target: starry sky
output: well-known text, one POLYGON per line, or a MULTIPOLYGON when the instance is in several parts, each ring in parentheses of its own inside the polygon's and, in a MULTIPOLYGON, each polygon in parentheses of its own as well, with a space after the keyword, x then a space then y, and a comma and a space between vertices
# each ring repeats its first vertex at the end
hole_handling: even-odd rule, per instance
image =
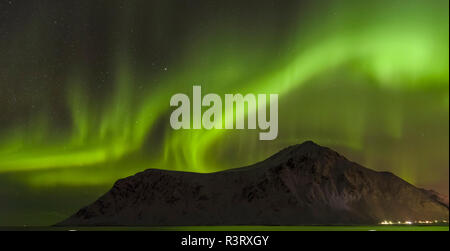
POLYGON ((161 1, 89 0, 72 1, 60 0, 0 0, 0 226, 47 225, 60 221, 107 191, 116 180, 149 168, 199 172, 210 172, 248 165, 266 158, 285 147, 308 140, 333 148, 350 159, 372 169, 392 172, 411 183, 449 195, 449 4, 447 0, 300 1, 250 0, 246 1, 168 0, 161 1), (201 85, 203 93, 255 93, 279 93, 279 137, 273 141, 258 141, 258 130, 171 130, 169 119, 172 109, 169 104, 170 97, 177 93, 192 94, 192 85, 201 85))

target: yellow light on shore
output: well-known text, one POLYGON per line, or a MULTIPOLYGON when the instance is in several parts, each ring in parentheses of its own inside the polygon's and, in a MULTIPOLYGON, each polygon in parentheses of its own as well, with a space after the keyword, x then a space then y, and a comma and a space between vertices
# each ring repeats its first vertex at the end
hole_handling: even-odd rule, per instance
POLYGON ((445 220, 425 220, 407 221, 403 221, 405 222, 399 221, 395 221, 385 220, 381 222, 378 224, 383 225, 403 225, 422 224, 433 224, 446 223, 449 221, 445 220))

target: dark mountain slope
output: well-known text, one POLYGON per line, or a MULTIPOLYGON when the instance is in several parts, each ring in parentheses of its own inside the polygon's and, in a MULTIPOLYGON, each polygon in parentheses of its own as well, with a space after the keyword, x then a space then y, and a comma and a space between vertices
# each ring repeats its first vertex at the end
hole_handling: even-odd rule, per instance
POLYGON ((266 160, 251 166, 216 173, 204 174, 157 170, 151 169, 116 182, 111 190, 93 203, 57 225, 62 226, 80 226, 119 225, 123 226, 216 225, 295 225, 376 224, 383 221, 448 220, 448 207, 427 191, 417 188, 391 173, 370 170, 348 160, 334 151, 309 141, 302 144, 287 148, 266 160))

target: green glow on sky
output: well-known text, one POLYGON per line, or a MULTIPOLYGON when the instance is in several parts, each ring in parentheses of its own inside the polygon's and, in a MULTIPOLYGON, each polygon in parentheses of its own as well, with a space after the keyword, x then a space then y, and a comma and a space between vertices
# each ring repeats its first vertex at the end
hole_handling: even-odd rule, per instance
MULTIPOLYGON (((40 92, 39 97, 25 98, 25 104, 36 98, 41 105, 38 112, 27 113, 25 120, 14 120, 0 130, 0 174, 13 174, 21 182, 32 187, 60 186, 107 185, 119 178, 149 168, 207 172, 246 165, 261 160, 284 147, 309 139, 338 149, 350 158, 374 169, 392 171, 410 182, 423 184, 448 183, 448 130, 449 36, 448 1, 376 1, 370 4, 359 0, 308 6, 308 11, 298 10, 299 14, 282 33, 272 17, 258 27, 242 25, 225 14, 219 14, 206 27, 190 26, 189 37, 179 43, 171 41, 173 47, 177 47, 176 56, 164 63, 158 62, 158 70, 146 71, 149 66, 136 63, 136 35, 130 35, 129 30, 134 24, 129 18, 140 13, 138 8, 125 8, 117 17, 117 34, 109 41, 114 47, 108 66, 109 77, 106 89, 95 91, 96 80, 89 71, 89 65, 94 63, 81 60, 73 62, 56 94, 64 100, 61 111, 56 111, 58 117, 67 116, 66 123, 59 123, 50 103, 42 105, 55 94, 40 92), (197 130, 173 131, 169 126, 170 98, 174 93, 186 93, 191 96, 192 85, 202 85, 202 93, 278 93, 280 101, 280 137, 274 142, 259 142, 256 131, 197 130), (433 165, 428 170, 422 165, 433 165)), ((48 28, 38 17, 30 27, 30 36, 37 45, 33 54, 46 47, 37 33, 48 28)), ((166 36, 163 24, 154 35, 156 40, 166 36)), ((15 33, 16 41, 27 40, 22 33, 15 33)), ((21 50, 23 42, 10 50, 21 50)), ((9 72, 8 76, 15 76, 16 72, 9 72)))

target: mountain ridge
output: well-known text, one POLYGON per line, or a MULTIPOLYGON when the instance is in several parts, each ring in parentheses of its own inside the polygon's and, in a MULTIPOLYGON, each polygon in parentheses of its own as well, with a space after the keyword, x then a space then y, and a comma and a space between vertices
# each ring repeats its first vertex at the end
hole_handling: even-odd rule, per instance
POLYGON ((90 205, 80 210, 74 215, 56 225, 58 226, 155 226, 210 225, 342 225, 376 224, 383 221, 448 220, 448 208, 434 195, 412 185, 391 173, 371 170, 351 161, 329 148, 320 146, 310 140, 303 143, 288 147, 265 160, 249 166, 212 173, 197 173, 149 169, 126 178, 118 180, 109 192, 90 205))

